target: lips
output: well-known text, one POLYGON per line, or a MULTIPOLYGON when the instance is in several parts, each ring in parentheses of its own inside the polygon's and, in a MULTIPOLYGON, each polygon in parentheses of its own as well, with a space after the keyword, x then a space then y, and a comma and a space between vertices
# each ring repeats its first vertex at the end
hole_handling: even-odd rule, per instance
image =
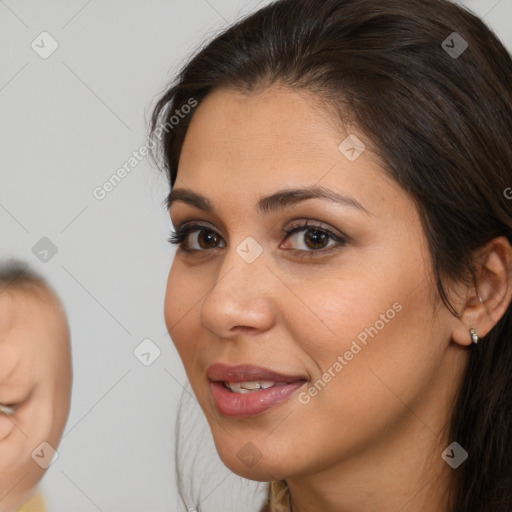
POLYGON ((263 367, 248 365, 231 366, 216 362, 207 369, 207 375, 210 381, 210 391, 217 410, 223 415, 229 417, 246 418, 261 414, 290 398, 292 394, 303 386, 308 380, 306 376, 300 375, 289 375, 277 372, 263 367))
POLYGON ((210 380, 214 382, 240 382, 263 381, 270 381, 278 383, 290 383, 303 380, 307 380, 307 376, 301 375, 297 375, 293 376, 279 373, 266 368, 252 365, 240 365, 232 366, 221 363, 215 363, 208 367, 207 371, 207 375, 210 380))

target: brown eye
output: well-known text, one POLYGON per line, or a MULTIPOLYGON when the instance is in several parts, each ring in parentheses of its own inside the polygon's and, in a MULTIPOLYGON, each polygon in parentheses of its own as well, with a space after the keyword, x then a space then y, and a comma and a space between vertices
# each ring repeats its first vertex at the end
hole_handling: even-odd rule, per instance
POLYGON ((176 245, 186 252, 204 252, 226 246, 223 239, 215 230, 211 229, 206 226, 198 224, 188 224, 177 228, 175 232, 171 232, 169 242, 176 245))
POLYGON ((306 253, 320 253, 325 252, 337 246, 343 246, 348 242, 339 235, 335 234, 326 228, 320 226, 304 224, 297 226, 286 232, 287 236, 284 243, 285 245, 284 249, 292 249, 306 253))
POLYGON ((327 244, 329 240, 329 236, 325 232, 315 229, 310 229, 305 232, 304 237, 304 244, 311 249, 320 249, 324 248, 327 244))
POLYGON ((201 249, 212 249, 216 247, 219 242, 219 238, 218 234, 213 231, 209 230, 202 230, 198 232, 197 241, 201 249))

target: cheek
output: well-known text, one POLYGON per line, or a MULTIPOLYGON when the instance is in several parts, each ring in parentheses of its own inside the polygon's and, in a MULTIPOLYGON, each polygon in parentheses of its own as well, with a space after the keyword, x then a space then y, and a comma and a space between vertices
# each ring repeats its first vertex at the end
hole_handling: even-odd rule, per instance
POLYGON ((26 445, 21 438, 22 434, 17 435, 16 433, 12 432, 0 441, 0 482, 19 471, 20 466, 22 466, 26 456, 23 452, 23 447, 26 445))
POLYGON ((13 420, 18 427, 9 428, 4 422, 5 418, 0 419, 0 429, 5 435, 9 429, 11 431, 0 440, 0 485, 3 479, 11 478, 17 474, 21 475, 26 472, 39 469, 32 458, 31 453, 39 444, 38 437, 33 437, 34 428, 27 428, 34 425, 27 424, 26 415, 18 413, 13 416, 13 420))
POLYGON ((199 317, 202 299, 209 288, 207 284, 196 276, 186 277, 189 275, 184 267, 175 262, 171 268, 168 279, 164 304, 164 315, 167 328, 173 342, 186 369, 188 369, 194 357, 200 337, 201 326, 199 317))
POLYGON ((9 436, 0 442, 0 498, 5 499, 2 503, 18 503, 27 499, 26 492, 33 488, 40 480, 43 476, 45 471, 40 465, 36 463, 31 454, 37 445, 31 446, 27 439, 22 433, 16 429, 9 436))
POLYGON ((360 295, 352 295, 352 300, 339 299, 337 303, 341 308, 336 316, 336 309, 332 303, 331 325, 336 326, 335 335, 318 337, 304 348, 319 368, 301 404, 310 411, 304 413, 316 424, 316 418, 324 417, 322 411, 328 410, 335 423, 312 425, 312 429, 324 430, 326 440, 338 438, 342 432, 343 442, 356 446, 359 440, 372 438, 407 412, 402 403, 413 403, 417 397, 422 395, 436 371, 441 353, 438 326, 432 321, 432 310, 429 306, 430 291, 425 283, 410 294, 396 292, 368 295, 367 290, 360 295))
POLYGON ((51 415, 51 438, 58 444, 66 426, 69 414, 71 402, 71 386, 72 382, 70 373, 71 372, 60 370, 61 378, 56 382, 52 397, 52 405, 50 406, 53 411, 51 415))
POLYGON ((369 278, 363 277, 355 279, 350 276, 341 276, 332 275, 319 279, 311 279, 307 282, 291 284, 297 298, 290 296, 289 300, 281 301, 280 309, 283 313, 283 320, 288 323, 287 328, 290 332, 295 343, 310 357, 320 373, 334 364, 338 357, 353 348, 353 352, 357 352, 356 341, 363 349, 364 343, 388 329, 388 325, 394 321, 399 314, 396 310, 401 308, 400 304, 395 304, 398 294, 389 293, 389 290, 376 288, 369 278))
POLYGON ((15 428, 13 422, 9 419, 7 415, 0 413, 0 461, 3 461, 1 450, 1 444, 12 432, 15 428))
MULTIPOLYGON (((400 259, 395 253, 393 257, 374 251, 362 257, 347 257, 340 266, 327 275, 317 279, 313 276, 301 282, 292 283, 292 287, 302 302, 296 301, 287 306, 287 315, 294 320, 288 326, 304 352, 308 354, 322 371, 333 365, 339 357, 345 355, 351 367, 353 359, 363 360, 368 364, 374 361, 393 360, 397 363, 410 356, 409 350, 413 345, 415 350, 421 350, 422 338, 426 340, 432 327, 433 306, 428 266, 410 263, 420 261, 420 255, 411 260, 410 254, 405 255, 405 247, 400 259)), ((414 247, 420 249, 420 245, 415 241, 414 247)))
POLYGON ((172 337, 172 332, 183 324, 188 322, 190 326, 194 324, 189 318, 198 304, 210 288, 211 275, 206 274, 202 275, 198 270, 188 268, 175 259, 171 267, 168 278, 167 283, 164 306, 164 313, 166 325, 172 337))
MULTIPOLYGON (((355 422, 354 431, 361 431, 361 418, 369 418, 368 410, 389 418, 403 408, 391 389, 405 401, 413 399, 434 374, 441 352, 440 326, 433 321, 434 309, 429 281, 421 278, 420 271, 395 270, 393 272, 362 276, 356 279, 347 274, 342 278, 316 283, 314 289, 310 286, 295 289, 298 295, 307 298, 307 307, 289 303, 287 315, 293 320, 288 326, 295 340, 310 361, 312 370, 310 391, 300 403, 310 408, 335 408, 340 417, 351 417, 355 422)), ((367 425, 371 429, 376 423, 372 418, 367 425)), ((349 428, 350 418, 345 425, 349 428)))

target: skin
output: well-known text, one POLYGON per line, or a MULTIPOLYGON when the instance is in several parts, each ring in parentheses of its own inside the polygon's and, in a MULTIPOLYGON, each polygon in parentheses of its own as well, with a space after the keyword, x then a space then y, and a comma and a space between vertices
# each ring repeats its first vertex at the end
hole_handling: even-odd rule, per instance
POLYGON ((195 252, 177 251, 169 276, 165 304, 165 320, 196 396, 208 420, 219 455, 226 466, 239 475, 261 481, 287 479, 294 512, 439 511, 448 510, 444 493, 454 473, 439 455, 453 440, 447 437, 446 428, 467 360, 471 326, 483 337, 501 317, 509 303, 510 245, 500 238, 479 256, 483 265, 490 261, 490 271, 481 275, 483 303, 476 300, 475 291, 458 284, 448 290, 461 318, 454 317, 440 302, 433 279, 431 259, 418 211, 408 194, 388 177, 365 136, 353 126, 344 132, 334 118, 323 111, 313 96, 278 85, 248 94, 222 89, 210 94, 195 112, 183 146, 175 189, 186 189, 207 197, 215 209, 209 213, 178 199, 169 209, 174 228, 194 220, 219 235, 216 239, 197 229, 186 238, 195 252), (311 384, 317 382, 367 327, 373 326, 396 302, 402 307, 356 355, 306 406, 298 402, 299 393, 259 416, 241 419, 224 417, 218 412, 210 392, 206 371, 213 362, 257 364, 288 375, 305 375, 311 384), (367 211, 317 198, 266 213, 257 211, 258 199, 288 188, 311 188, 319 185, 357 200, 367 211), (304 220, 315 221, 334 233, 345 233, 347 242, 341 246, 329 238, 322 251, 307 244, 307 229, 287 238, 283 230, 302 224, 304 220), (351 162, 337 149, 348 133, 355 133, 368 147, 359 158, 351 162), (255 238, 264 252, 251 264, 238 255, 236 247, 248 236, 255 238), (262 457, 253 467, 247 467, 236 455, 250 441, 262 457))
POLYGON ((49 290, 40 290, 36 293, 17 290, 0 294, 0 389, 0 403, 17 405, 13 415, 0 414, 0 511, 5 512, 15 510, 33 494, 35 487, 46 471, 31 456, 43 441, 57 449, 69 413, 72 376, 70 352, 70 334, 65 313, 57 298, 49 290))

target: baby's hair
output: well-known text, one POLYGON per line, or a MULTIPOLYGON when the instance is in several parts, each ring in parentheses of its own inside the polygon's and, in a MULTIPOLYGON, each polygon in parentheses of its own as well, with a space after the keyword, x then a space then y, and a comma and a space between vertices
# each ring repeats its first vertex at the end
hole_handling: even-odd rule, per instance
POLYGON ((0 295, 6 293, 23 293, 40 296, 43 294, 47 296, 49 295, 56 296, 55 292, 47 282, 44 277, 31 268, 29 264, 20 260, 13 258, 0 262, 0 295))

